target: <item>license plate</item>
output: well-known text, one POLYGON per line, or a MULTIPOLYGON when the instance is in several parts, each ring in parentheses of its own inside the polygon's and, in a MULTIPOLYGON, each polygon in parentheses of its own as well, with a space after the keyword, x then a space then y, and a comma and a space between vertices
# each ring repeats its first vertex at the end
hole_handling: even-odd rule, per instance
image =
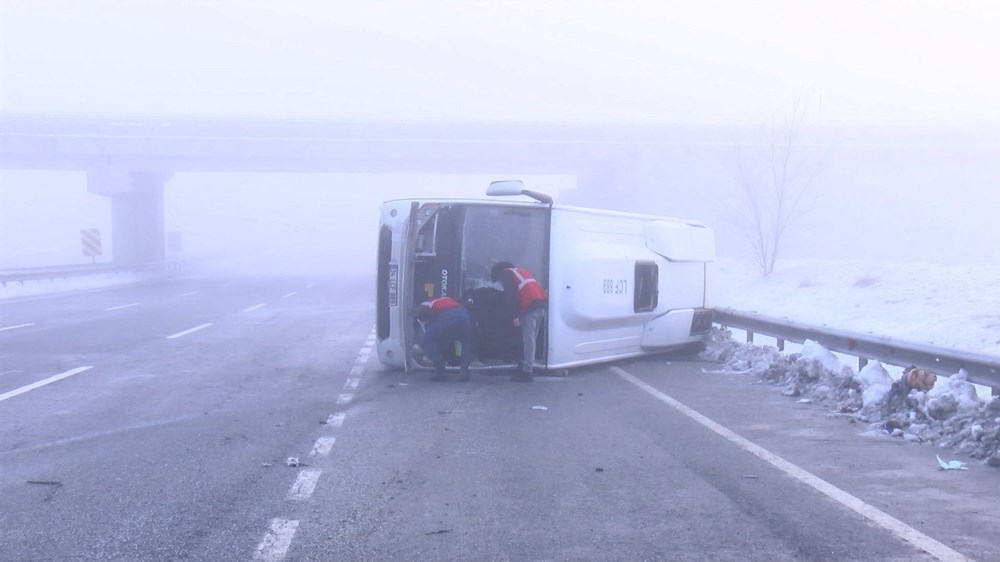
POLYGON ((398 306, 398 265, 391 265, 390 263, 388 271, 388 280, 387 284, 388 302, 389 306, 394 307, 398 306))

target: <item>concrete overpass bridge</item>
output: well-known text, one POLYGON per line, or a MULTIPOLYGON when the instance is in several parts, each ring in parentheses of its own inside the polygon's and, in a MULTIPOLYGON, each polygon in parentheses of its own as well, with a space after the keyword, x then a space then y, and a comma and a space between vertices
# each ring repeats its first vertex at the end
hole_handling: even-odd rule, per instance
MULTIPOLYGON (((0 114, 0 168, 86 171, 89 191, 112 198, 113 261, 123 264, 162 261, 165 255, 163 190, 165 182, 176 172, 254 172, 552 174, 577 176, 578 189, 570 202, 623 210, 642 210, 651 193, 663 198, 691 199, 712 184, 732 180, 718 154, 739 144, 759 143, 758 128, 697 125, 393 122, 270 119, 39 115, 0 114), (700 158, 699 177, 679 181, 670 171, 700 158)), ((854 150, 892 146, 952 145, 966 143, 996 145, 1000 135, 949 131, 856 129, 818 132, 819 147, 825 150, 834 144, 854 150)))
POLYGON ((612 208, 628 207, 624 194, 632 193, 632 171, 639 160, 665 145, 685 146, 725 142, 723 131, 696 127, 514 123, 370 122, 307 120, 228 119, 161 117, 0 115, 0 168, 85 171, 90 192, 112 198, 113 257, 119 263, 152 262, 164 259, 163 192, 165 182, 176 172, 475 173, 559 174, 577 176, 580 193, 594 193, 586 202, 612 208), (589 188, 598 185, 615 186, 615 197, 596 198, 606 191, 589 188))

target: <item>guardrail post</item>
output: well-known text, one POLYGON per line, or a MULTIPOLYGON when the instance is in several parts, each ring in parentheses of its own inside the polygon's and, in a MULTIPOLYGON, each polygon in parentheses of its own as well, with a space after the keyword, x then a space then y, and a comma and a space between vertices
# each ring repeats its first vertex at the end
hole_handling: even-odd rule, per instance
POLYGON ((754 339, 754 334, 751 330, 747 330, 746 333, 746 342, 749 343, 753 343, 754 339))
POLYGON ((862 357, 858 357, 858 367, 859 373, 868 363, 868 358, 862 357))
POLYGON ((780 351, 784 351, 785 345, 785 340, 780 338, 779 337, 776 341, 778 350, 780 351))

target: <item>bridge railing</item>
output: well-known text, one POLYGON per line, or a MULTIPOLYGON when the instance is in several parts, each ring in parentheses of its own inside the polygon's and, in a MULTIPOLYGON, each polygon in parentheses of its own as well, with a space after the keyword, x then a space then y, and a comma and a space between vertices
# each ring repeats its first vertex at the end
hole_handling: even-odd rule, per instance
POLYGON ((859 368, 864 366, 868 360, 876 360, 885 364, 905 367, 913 365, 941 374, 953 374, 964 368, 970 382, 992 388, 995 396, 1000 388, 1000 356, 995 356, 900 340, 894 338, 854 332, 826 327, 819 327, 798 322, 728 309, 715 309, 715 324, 746 331, 746 342, 753 342, 755 333, 776 338, 779 349, 783 349, 785 341, 801 343, 811 339, 828 350, 853 356, 859 358, 859 368))

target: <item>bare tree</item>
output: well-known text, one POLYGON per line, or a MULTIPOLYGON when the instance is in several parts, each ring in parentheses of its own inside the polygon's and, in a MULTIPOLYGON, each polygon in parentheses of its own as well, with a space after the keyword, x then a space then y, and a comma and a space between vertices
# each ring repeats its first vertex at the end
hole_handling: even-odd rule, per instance
POLYGON ((733 223, 747 239, 753 251, 755 263, 762 275, 766 276, 772 273, 782 249, 782 244, 789 229, 807 209, 806 202, 825 160, 826 152, 821 145, 804 143, 802 139, 807 113, 805 104, 797 104, 780 120, 773 118, 769 126, 763 128, 761 141, 736 145, 737 154, 735 172, 741 196, 741 202, 733 223))

